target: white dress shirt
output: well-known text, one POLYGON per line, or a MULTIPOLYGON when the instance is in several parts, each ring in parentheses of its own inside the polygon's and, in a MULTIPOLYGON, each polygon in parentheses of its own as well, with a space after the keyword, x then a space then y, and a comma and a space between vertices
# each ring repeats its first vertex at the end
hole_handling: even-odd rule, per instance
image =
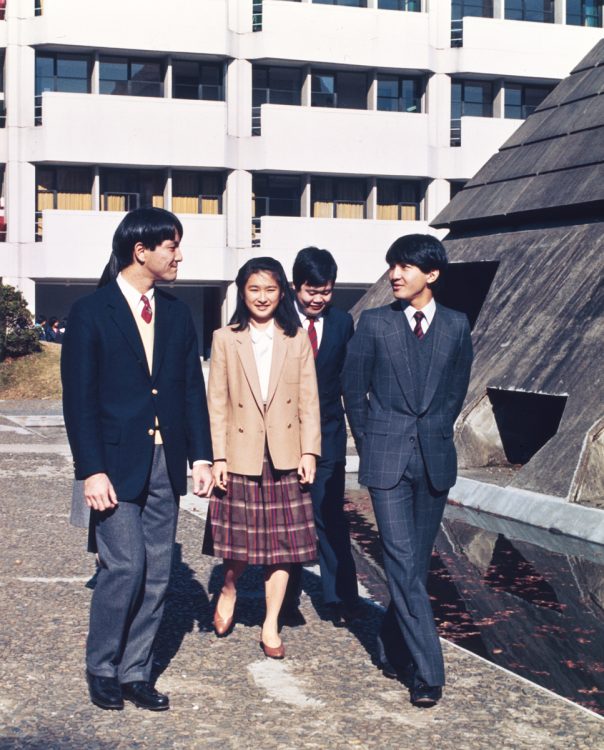
POLYGON ((414 318, 415 313, 419 311, 423 313, 424 317, 421 321, 421 325, 424 335, 428 331, 436 311, 436 304, 433 298, 425 307, 418 310, 410 305, 408 305, 402 309, 407 319, 412 330, 414 330, 416 325, 416 321, 414 318))
POLYGON ((260 385, 262 400, 266 403, 268 397, 268 393, 272 358, 274 331, 274 320, 271 320, 267 327, 263 329, 256 328, 250 320, 250 334, 260 385))
MULTIPOLYGON (((316 316, 310 316, 314 318, 315 325, 315 329, 317 337, 317 348, 319 348, 321 343, 323 328, 324 319, 323 314, 316 316)), ((305 313, 301 311, 298 305, 296 303, 296 308, 303 328, 308 332, 309 324, 309 319, 305 313)))

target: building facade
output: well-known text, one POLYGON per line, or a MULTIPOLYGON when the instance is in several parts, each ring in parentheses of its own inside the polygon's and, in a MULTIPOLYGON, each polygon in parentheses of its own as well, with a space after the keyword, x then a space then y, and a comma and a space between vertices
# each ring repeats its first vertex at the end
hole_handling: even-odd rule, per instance
POLYGON ((272 0, 172 0, 169 4, 146 0, 8 0, 0 6, 0 47, 4 67, 0 138, 0 161, 3 185, 0 224, 0 277, 21 288, 33 310, 62 318, 75 298, 92 289, 109 255, 112 234, 124 211, 139 206, 161 206, 177 212, 184 224, 183 261, 174 292, 192 305, 203 353, 207 356, 213 329, 227 320, 234 307, 233 279, 240 264, 253 255, 275 255, 288 270, 297 250, 309 244, 330 248, 339 263, 339 303, 348 307, 384 272, 383 257, 389 242, 404 233, 434 231, 428 223, 602 36, 602 4, 592 0, 272 0))

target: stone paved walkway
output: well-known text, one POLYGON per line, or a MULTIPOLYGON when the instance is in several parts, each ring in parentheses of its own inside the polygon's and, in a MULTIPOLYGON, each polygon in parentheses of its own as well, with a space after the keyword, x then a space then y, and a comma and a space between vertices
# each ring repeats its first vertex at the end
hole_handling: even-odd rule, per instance
POLYGON ((289 655, 283 663, 265 660, 257 644, 263 609, 261 571, 250 568, 242 583, 235 630, 229 638, 218 640, 210 630, 212 600, 220 583, 219 562, 201 555, 204 502, 188 500, 181 515, 173 580, 157 652, 158 688, 171 694, 172 709, 164 714, 151 714, 127 705, 123 712, 102 712, 87 701, 83 661, 90 591, 84 586, 95 566, 84 550, 85 532, 68 526, 71 489, 71 461, 64 449, 64 432, 51 417, 61 412, 55 403, 0 402, 0 470, 0 530, 0 748, 77 749, 183 748, 289 750, 323 748, 499 750, 604 748, 604 721, 451 645, 444 644, 449 679, 442 702, 429 712, 410 707, 406 689, 384 678, 372 664, 375 637, 382 611, 376 602, 366 599, 365 619, 349 629, 336 627, 322 618, 317 575, 311 570, 305 572, 302 609, 308 625, 282 631, 289 655))

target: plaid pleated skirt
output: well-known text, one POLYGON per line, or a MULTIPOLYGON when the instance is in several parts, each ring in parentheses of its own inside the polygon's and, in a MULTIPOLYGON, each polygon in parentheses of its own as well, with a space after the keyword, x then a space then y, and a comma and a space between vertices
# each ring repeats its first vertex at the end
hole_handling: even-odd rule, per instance
POLYGON ((278 471, 273 467, 269 457, 265 456, 261 478, 229 473, 226 493, 211 496, 203 548, 204 553, 227 559, 246 561, 250 564, 269 565, 312 561, 316 559, 316 534, 310 493, 301 491, 296 470, 278 471))

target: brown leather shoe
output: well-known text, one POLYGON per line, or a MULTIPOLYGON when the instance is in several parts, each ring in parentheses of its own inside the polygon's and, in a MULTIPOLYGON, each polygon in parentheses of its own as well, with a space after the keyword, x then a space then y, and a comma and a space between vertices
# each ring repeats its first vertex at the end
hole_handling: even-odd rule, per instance
POLYGON ((213 618, 213 626, 217 637, 226 637, 232 631, 234 624, 234 612, 228 619, 223 619, 218 612, 218 602, 217 602, 213 618))
POLYGON ((285 648, 282 642, 278 647, 271 647, 267 645, 262 641, 260 641, 260 645, 264 653, 267 658, 278 659, 283 659, 285 656, 285 648))

